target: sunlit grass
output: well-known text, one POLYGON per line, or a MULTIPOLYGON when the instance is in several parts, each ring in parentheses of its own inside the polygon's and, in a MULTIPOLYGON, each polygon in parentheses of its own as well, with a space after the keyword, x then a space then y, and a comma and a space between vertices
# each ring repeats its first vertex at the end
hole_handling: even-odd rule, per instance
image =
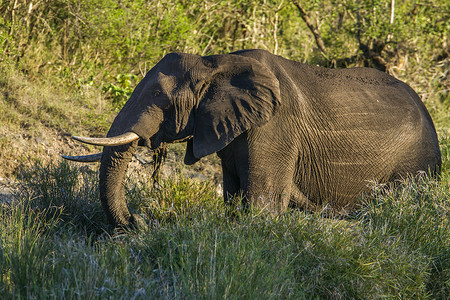
POLYGON ((97 180, 95 174, 87 173, 66 163, 55 165, 37 165, 24 172, 22 188, 14 203, 0 207, 1 263, 0 292, 8 298, 70 298, 74 296, 84 298, 100 297, 121 298, 239 298, 262 299, 361 298, 367 299, 392 298, 445 298, 449 291, 449 182, 420 177, 408 179, 394 187, 375 186, 372 195, 367 196, 353 218, 345 220, 324 218, 318 213, 291 211, 275 217, 254 210, 233 219, 227 217, 222 199, 216 196, 214 186, 207 182, 194 181, 180 176, 162 180, 156 189, 143 180, 128 182, 127 195, 131 210, 144 216, 148 222, 148 228, 136 232, 116 233, 109 231, 97 199, 97 180))

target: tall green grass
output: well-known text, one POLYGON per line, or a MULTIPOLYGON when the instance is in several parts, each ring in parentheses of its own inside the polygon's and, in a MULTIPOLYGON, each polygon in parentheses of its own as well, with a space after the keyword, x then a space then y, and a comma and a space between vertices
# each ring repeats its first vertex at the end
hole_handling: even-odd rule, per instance
POLYGON ((96 230, 101 229, 106 220, 99 201, 97 173, 87 168, 74 168, 64 161, 57 164, 45 164, 38 162, 33 165, 33 167, 25 168, 21 173, 19 177, 22 183, 19 187, 17 197, 22 202, 27 202, 32 208, 46 211, 55 210, 60 210, 61 212, 58 218, 62 223, 83 228, 85 230, 96 230))
POLYGON ((127 185, 127 197, 132 210, 143 215, 148 220, 148 227, 136 232, 121 233, 109 231, 97 200, 97 181, 94 174, 84 172, 66 163, 54 165, 37 165, 24 172, 22 188, 14 203, 0 206, 0 238, 1 244, 0 293, 8 298, 117 298, 154 299, 180 298, 275 299, 347 298, 364 299, 395 298, 430 298, 445 299, 450 292, 449 283, 450 272, 449 181, 437 181, 426 177, 410 178, 393 187, 375 186, 371 195, 367 196, 353 218, 344 220, 325 218, 319 213, 292 211, 273 217, 257 211, 251 211, 234 219, 227 218, 222 199, 215 195, 214 186, 207 182, 200 182, 178 176, 160 181, 159 187, 153 187, 144 179, 130 179, 127 185))

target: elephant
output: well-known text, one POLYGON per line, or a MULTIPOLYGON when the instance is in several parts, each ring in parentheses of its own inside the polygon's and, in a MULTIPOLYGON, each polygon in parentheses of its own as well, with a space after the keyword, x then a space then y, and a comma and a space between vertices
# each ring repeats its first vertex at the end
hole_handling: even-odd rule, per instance
POLYGON ((63 156, 68 159, 79 161, 101 161, 99 173, 99 188, 102 205, 110 223, 117 227, 129 227, 138 223, 138 216, 130 213, 125 200, 124 183, 127 167, 137 147, 144 146, 157 150, 163 144, 187 141, 184 162, 190 166, 209 154, 217 153, 222 165, 224 201, 228 204, 239 202, 240 207, 264 209, 273 215, 284 212, 290 207, 313 211, 326 208, 337 213, 354 210, 360 201, 362 194, 369 191, 368 182, 386 183, 422 171, 435 175, 440 174, 441 158, 437 134, 431 118, 420 98, 407 84, 383 72, 369 68, 329 69, 293 61, 263 50, 253 49, 218 55, 204 56, 182 53, 168 53, 141 80, 113 122, 105 138, 74 137, 77 141, 103 146, 103 153, 85 156, 63 156))

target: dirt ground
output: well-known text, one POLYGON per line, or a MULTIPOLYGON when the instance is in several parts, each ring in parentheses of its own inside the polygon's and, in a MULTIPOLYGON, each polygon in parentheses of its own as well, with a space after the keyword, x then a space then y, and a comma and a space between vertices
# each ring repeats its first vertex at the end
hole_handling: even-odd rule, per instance
POLYGON ((13 181, 14 180, 4 178, 0 178, 0 203, 8 203, 12 200, 14 192, 15 192, 17 183, 13 181))

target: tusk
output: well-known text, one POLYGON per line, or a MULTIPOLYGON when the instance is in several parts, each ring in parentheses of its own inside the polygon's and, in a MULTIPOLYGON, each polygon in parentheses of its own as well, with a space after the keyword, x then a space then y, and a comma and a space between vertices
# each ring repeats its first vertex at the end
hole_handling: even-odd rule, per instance
POLYGON ((62 155, 63 158, 67 160, 75 161, 80 162, 96 162, 101 160, 102 154, 103 153, 97 153, 95 154, 88 155, 82 156, 70 156, 62 155))
POLYGON ((140 138, 139 137, 138 135, 132 132, 127 132, 123 134, 118 136, 113 137, 101 138, 81 137, 73 136, 72 138, 78 141, 89 144, 100 146, 117 146, 121 145, 128 144, 140 138))

